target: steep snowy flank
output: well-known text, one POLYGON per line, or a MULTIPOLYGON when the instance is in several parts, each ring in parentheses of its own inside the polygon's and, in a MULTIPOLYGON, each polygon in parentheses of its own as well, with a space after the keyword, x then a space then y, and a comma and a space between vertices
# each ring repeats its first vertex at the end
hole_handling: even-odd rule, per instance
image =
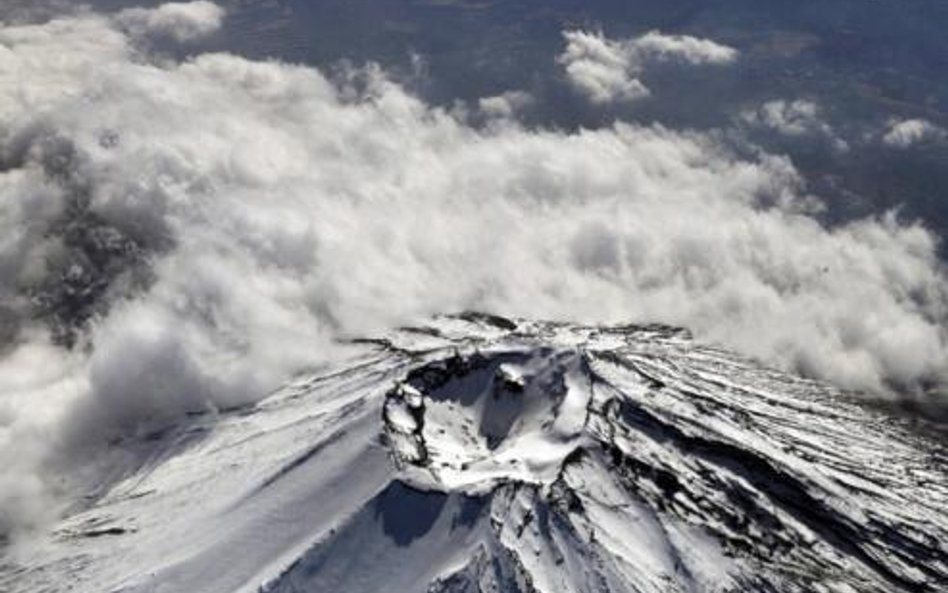
POLYGON ((38 541, 0 556, 0 591, 175 592, 476 592, 933 591, 948 590, 948 471, 943 446, 827 387, 773 371, 724 351, 693 342, 686 332, 662 326, 593 327, 511 320, 472 314, 436 319, 425 327, 404 329, 382 339, 356 341, 349 362, 304 377, 255 406, 195 417, 139 441, 116 444, 133 460, 38 541))

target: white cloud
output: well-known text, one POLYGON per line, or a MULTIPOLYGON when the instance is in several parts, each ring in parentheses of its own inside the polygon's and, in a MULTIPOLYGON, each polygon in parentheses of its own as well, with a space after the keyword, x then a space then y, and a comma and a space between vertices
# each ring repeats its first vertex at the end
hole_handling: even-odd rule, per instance
POLYGON ((82 388, 82 360, 52 345, 42 335, 30 334, 22 337, 22 344, 0 356, 0 466, 3 470, 0 474, 0 535, 41 524, 54 517, 60 508, 48 482, 50 468, 46 467, 51 451, 59 447, 59 429, 62 417, 82 388))
POLYGON ((179 42, 190 41, 203 37, 220 29, 224 16, 224 10, 219 6, 207 0, 198 0, 190 2, 180 2, 166 3, 152 9, 134 8, 124 10, 116 15, 116 22, 132 35, 140 37, 145 36, 169 37, 179 42))
POLYGON ((889 126, 882 138, 883 144, 895 148, 907 148, 921 142, 940 141, 948 137, 948 133, 942 128, 924 119, 909 119, 905 120, 893 120, 889 122, 889 126))
POLYGON ((508 119, 514 117, 520 112, 534 103, 534 98, 528 93, 524 91, 508 91, 498 95, 481 98, 478 103, 479 110, 484 115, 490 118, 495 118, 508 119))
POLYGON ((597 103, 637 99, 648 95, 649 91, 638 78, 640 65, 633 57, 625 44, 607 39, 600 33, 593 33, 582 31, 568 31, 563 33, 568 45, 558 58, 558 62, 564 67, 569 82, 592 102, 597 103))
POLYGON ((790 101, 776 100, 762 104, 759 109, 744 112, 743 117, 747 122, 762 125, 787 135, 796 136, 807 134, 816 131, 825 131, 829 129, 827 124, 821 120, 818 114, 818 107, 814 102, 803 100, 790 101))
POLYGON ((631 41, 631 46, 635 52, 644 57, 665 60, 681 60, 691 64, 727 64, 733 62, 738 56, 738 52, 732 48, 710 40, 681 35, 667 35, 653 31, 631 41))
MULTIPOLYGON (((885 392, 891 382, 911 388, 948 376, 945 328, 948 288, 930 233, 885 217, 828 229, 809 216, 798 176, 786 159, 738 160, 706 135, 624 124, 573 133, 505 125, 480 130, 413 97, 373 67, 352 75, 365 83, 340 88, 314 69, 219 54, 200 55, 182 63, 147 60, 113 19, 86 15, 35 26, 0 28, 0 254, 2 308, 11 308, 24 326, 4 354, 0 380, 17 382, 0 390, 0 462, 7 462, 0 500, 7 523, 36 511, 34 486, 82 444, 142 430, 189 411, 253 402, 294 372, 336 355, 335 337, 376 331, 438 312, 483 308, 497 313, 591 321, 659 321, 691 327, 701 339, 720 341, 750 355, 847 386, 885 392), (152 283, 135 297, 118 299, 94 321, 83 345, 68 356, 28 322, 29 289, 60 274, 72 255, 58 228, 70 201, 87 204, 96 219, 151 249, 152 283)), ((594 40, 589 54, 612 60, 610 43, 594 40)))
POLYGON ((768 101, 756 109, 746 110, 741 114, 741 118, 748 124, 773 130, 783 135, 792 137, 819 136, 830 140, 838 150, 848 150, 848 144, 836 135, 832 127, 822 118, 821 109, 816 103, 808 100, 799 99, 794 101, 778 100, 768 101))
POLYGON ((735 49, 708 40, 687 36, 666 35, 653 31, 637 38, 625 40, 610 40, 600 33, 575 30, 564 32, 566 47, 556 60, 562 65, 571 84, 594 103, 635 100, 649 95, 650 91, 639 78, 648 61, 680 61, 690 64, 725 64, 734 61, 738 55, 735 49))

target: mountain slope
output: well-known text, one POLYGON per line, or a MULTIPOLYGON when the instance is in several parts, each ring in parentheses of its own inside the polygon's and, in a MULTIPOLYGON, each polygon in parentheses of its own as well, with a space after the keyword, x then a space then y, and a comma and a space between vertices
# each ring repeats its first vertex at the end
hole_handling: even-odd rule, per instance
POLYGON ((348 362, 300 379, 254 407, 195 417, 148 438, 120 445, 138 462, 67 517, 26 557, 10 553, 0 564, 0 589, 7 591, 186 591, 190 592, 461 591, 944 591, 948 586, 948 475, 942 446, 820 384, 772 371, 719 349, 696 344, 685 332, 661 326, 589 327, 466 315, 435 319, 429 326, 398 331, 379 341, 360 341, 348 362))

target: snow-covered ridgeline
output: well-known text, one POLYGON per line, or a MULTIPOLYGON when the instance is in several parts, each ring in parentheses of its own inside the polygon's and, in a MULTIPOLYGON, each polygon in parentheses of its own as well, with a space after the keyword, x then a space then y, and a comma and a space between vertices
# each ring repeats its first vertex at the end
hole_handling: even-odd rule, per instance
POLYGON ((584 327, 468 315, 435 319, 428 327, 400 330, 382 340, 360 342, 351 361, 297 381, 256 406, 191 419, 146 439, 120 445, 137 462, 22 555, 11 549, 0 565, 0 589, 14 591, 350 591, 940 591, 948 584, 948 474, 941 446, 829 388, 767 369, 719 349, 696 344, 685 332, 665 327, 584 327))

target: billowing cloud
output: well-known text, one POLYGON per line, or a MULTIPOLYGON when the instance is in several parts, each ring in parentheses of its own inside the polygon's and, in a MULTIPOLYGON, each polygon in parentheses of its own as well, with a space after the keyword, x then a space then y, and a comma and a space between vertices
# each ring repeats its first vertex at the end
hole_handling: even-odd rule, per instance
POLYGON ((583 31, 568 31, 563 33, 567 43, 565 50, 557 59, 564 69, 568 79, 572 85, 594 103, 605 103, 613 101, 632 100, 649 95, 649 90, 638 78, 640 71, 640 64, 635 60, 625 44, 605 38, 602 34, 583 31))
MULTIPOLYGON (((337 355, 338 337, 372 332, 434 313, 475 308, 505 314, 589 321, 658 321, 688 326, 702 339, 718 341, 777 366, 885 394, 895 385, 906 395, 948 374, 945 326, 948 284, 936 256, 936 238, 919 226, 900 224, 892 215, 828 229, 808 214, 812 202, 790 162, 777 156, 737 159, 708 135, 623 123, 575 133, 510 125, 474 127, 459 116, 422 103, 371 65, 334 82, 313 68, 207 53, 179 63, 143 55, 119 19, 87 14, 38 25, 0 28, 0 319, 6 337, 2 360, 0 400, 0 527, 21 524, 50 505, 35 505, 47 477, 78 451, 107 439, 152 429, 185 413, 254 402, 294 373, 337 355), (73 332, 47 329, 74 323, 73 332)), ((608 62, 615 46, 596 36, 572 35, 585 41, 608 62)))
POLYGON ((882 141, 885 145, 895 148, 904 149, 921 142, 942 141, 948 138, 948 132, 940 127, 927 120, 921 119, 908 119, 904 120, 893 120, 889 122, 888 128, 882 137, 882 141))
POLYGON ((167 3, 152 9, 134 8, 124 10, 116 15, 115 20, 123 29, 136 36, 154 36, 167 37, 179 42, 190 41, 203 37, 219 29, 224 16, 224 10, 219 6, 207 0, 196 0, 198 1, 167 3))
POLYGON ((556 61, 562 65, 571 84, 591 101, 597 103, 633 100, 650 95, 650 91, 639 78, 647 61, 679 61, 690 64, 724 64, 734 61, 738 55, 735 49, 707 40, 688 36, 666 35, 653 31, 637 38, 625 40, 610 40, 600 33, 576 30, 564 32, 566 47, 556 61))

